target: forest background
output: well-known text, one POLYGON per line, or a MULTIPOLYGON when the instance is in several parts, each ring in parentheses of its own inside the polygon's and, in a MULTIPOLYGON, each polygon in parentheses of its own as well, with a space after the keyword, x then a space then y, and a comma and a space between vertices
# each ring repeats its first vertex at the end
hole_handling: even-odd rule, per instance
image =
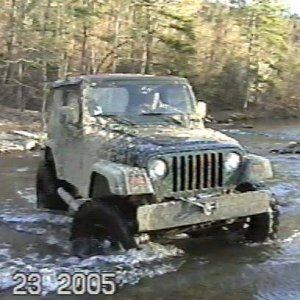
POLYGON ((300 105, 300 17, 290 12, 284 2, 279 0, 226 0, 218 1, 196 0, 0 0, 0 99, 0 105, 16 108, 22 112, 27 109, 42 111, 47 98, 47 83, 58 78, 64 78, 69 74, 124 73, 134 73, 183 76, 189 79, 199 100, 204 99, 213 111, 224 111, 269 112, 273 115, 278 114, 298 116, 300 105))

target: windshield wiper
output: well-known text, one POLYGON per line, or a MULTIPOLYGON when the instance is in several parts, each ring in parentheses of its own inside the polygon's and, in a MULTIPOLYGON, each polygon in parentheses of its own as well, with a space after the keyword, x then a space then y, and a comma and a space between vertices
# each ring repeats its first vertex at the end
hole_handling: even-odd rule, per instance
POLYGON ((143 112, 138 115, 143 115, 156 116, 157 115, 158 116, 163 115, 167 115, 165 113, 157 112, 143 112))
POLYGON ((166 119, 173 121, 175 123, 180 124, 178 125, 183 125, 183 122, 175 118, 174 115, 167 114, 159 112, 145 112, 147 113, 142 113, 139 115, 150 116, 161 116, 165 118, 166 119))
POLYGON ((94 117, 110 118, 115 121, 118 122, 120 122, 126 125, 135 125, 134 123, 127 119, 121 116, 113 114, 98 114, 93 116, 96 116, 94 117))

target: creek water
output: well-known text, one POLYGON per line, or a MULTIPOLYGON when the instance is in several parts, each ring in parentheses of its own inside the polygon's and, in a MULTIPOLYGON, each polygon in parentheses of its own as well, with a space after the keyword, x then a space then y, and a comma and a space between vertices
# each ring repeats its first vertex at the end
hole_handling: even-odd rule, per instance
MULTIPOLYGON (((55 293, 57 286, 56 276, 60 271, 73 272, 78 270, 111 271, 116 272, 119 285, 118 293, 113 296, 97 296, 97 298, 116 299, 227 299, 233 300, 246 299, 269 299, 300 300, 300 155, 285 155, 269 154, 269 150, 284 145, 289 141, 300 140, 300 122, 276 122, 268 124, 256 124, 254 129, 222 128, 223 132, 239 140, 249 151, 268 157, 274 166, 275 177, 267 183, 279 199, 281 215, 278 240, 261 244, 248 244, 240 243, 230 237, 203 239, 184 239, 165 244, 151 243, 144 246, 142 250, 133 250, 123 253, 117 253, 107 256, 97 256, 82 260, 70 255, 68 239, 71 217, 36 210, 34 185, 36 168, 39 160, 38 154, 3 155, 0 158, 0 299, 13 299, 12 289, 14 285, 13 274, 18 271, 39 272, 43 275, 43 289, 46 299, 61 299, 55 293)), ((81 296, 81 299, 89 299, 93 296, 81 296)))

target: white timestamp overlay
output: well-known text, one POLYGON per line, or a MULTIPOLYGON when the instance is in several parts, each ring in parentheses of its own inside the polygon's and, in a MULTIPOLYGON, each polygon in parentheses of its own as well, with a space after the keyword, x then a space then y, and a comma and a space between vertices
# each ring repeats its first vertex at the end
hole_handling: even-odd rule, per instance
MULTIPOLYGON (((56 278, 57 284, 57 289, 53 292, 59 295, 97 295, 101 294, 106 295, 111 295, 115 294, 117 290, 117 286, 115 278, 116 274, 112 272, 90 272, 76 271, 78 272, 70 273, 64 272, 57 274, 56 278)), ((13 289, 13 295, 43 295, 44 278, 42 273, 36 272, 28 273, 18 272, 13 275, 13 279, 16 284, 13 289)))

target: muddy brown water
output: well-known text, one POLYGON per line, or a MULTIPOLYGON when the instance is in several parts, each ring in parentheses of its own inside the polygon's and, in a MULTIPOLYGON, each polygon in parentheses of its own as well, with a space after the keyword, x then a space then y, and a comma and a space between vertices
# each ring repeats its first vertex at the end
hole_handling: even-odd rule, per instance
MULTIPOLYGON (((224 128, 224 132, 238 139, 252 152, 264 155, 271 159, 275 170, 275 178, 268 183, 279 199, 281 212, 279 237, 276 241, 262 244, 241 244, 231 237, 190 240, 178 240, 166 245, 154 244, 147 245, 140 251, 132 251, 125 253, 114 253, 106 257, 97 257, 81 260, 70 255, 67 239, 71 219, 67 216, 61 216, 35 210, 34 180, 36 167, 40 157, 35 154, 4 155, 0 159, 0 299, 13 299, 12 290, 15 283, 11 275, 19 271, 36 271, 43 275, 44 281, 43 289, 46 299, 62 299, 56 294, 57 286, 56 276, 60 271, 73 272, 77 270, 102 271, 116 271, 120 286, 115 296, 97 296, 97 298, 116 299, 226 299, 230 300, 249 299, 269 299, 300 300, 300 155, 276 155, 267 153, 269 149, 283 145, 292 140, 300 140, 300 122, 281 122, 277 121, 272 124, 256 124, 254 129, 224 128)), ((91 299, 95 297, 84 295, 80 299, 91 299)), ((28 299, 39 299, 41 298, 32 296, 28 299)), ((80 296, 71 296, 70 299, 76 299, 80 296)))

